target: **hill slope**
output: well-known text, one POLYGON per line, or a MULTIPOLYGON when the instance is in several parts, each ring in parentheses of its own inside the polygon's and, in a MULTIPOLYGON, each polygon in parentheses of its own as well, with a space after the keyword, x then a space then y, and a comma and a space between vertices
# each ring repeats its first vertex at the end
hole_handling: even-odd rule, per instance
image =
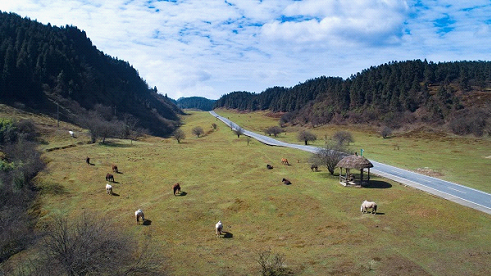
POLYGON ((150 89, 146 83, 129 63, 109 56, 96 48, 84 32, 72 26, 56 27, 25 19, 15 14, 0 13, 0 101, 7 104, 21 106, 53 116, 59 111, 62 119, 74 122, 77 117, 84 116, 87 110, 92 110, 97 105, 110 107, 113 115, 120 119, 129 114, 137 118, 140 127, 148 129, 152 134, 161 136, 171 133, 179 123, 178 114, 182 112, 171 100, 157 93, 157 88, 150 89))
POLYGON ((369 68, 345 80, 341 78, 324 76, 306 81, 291 88, 277 87, 270 88, 259 94, 244 92, 232 92, 217 100, 215 107, 235 108, 242 110, 270 110, 274 112, 289 112, 282 119, 283 123, 320 125, 330 123, 366 123, 373 122, 386 124, 392 127, 399 127, 405 124, 419 122, 430 124, 447 124, 454 133, 461 134, 473 133, 479 136, 490 130, 486 122, 490 116, 491 92, 491 62, 479 61, 468 61, 436 63, 418 60, 413 61, 394 62, 369 68))

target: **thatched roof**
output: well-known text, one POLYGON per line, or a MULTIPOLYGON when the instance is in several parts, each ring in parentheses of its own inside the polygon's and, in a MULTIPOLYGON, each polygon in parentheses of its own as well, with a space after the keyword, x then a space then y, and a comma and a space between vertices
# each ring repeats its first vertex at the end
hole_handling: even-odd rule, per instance
POLYGON ((369 168, 373 167, 373 165, 369 160, 362 156, 354 155, 350 155, 345 157, 337 163, 336 167, 345 168, 352 168, 360 170, 365 168, 369 168))

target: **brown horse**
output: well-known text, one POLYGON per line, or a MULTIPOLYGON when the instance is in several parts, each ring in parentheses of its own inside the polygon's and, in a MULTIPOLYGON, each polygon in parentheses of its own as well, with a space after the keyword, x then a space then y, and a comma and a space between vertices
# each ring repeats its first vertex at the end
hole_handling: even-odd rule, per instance
POLYGON ((106 175, 106 181, 110 182, 108 181, 115 182, 114 180, 114 176, 112 174, 108 173, 106 175))
POLYGON ((318 169, 318 166, 316 164, 312 164, 311 166, 311 170, 314 171, 314 169, 317 173, 318 169))
POLYGON ((290 165, 287 159, 286 158, 282 158, 281 161, 281 163, 286 165, 290 165))
POLYGON ((141 220, 144 224, 145 219, 144 218, 144 214, 142 210, 141 209, 137 209, 139 210, 135 211, 135 215, 137 226, 139 223, 139 218, 141 218, 141 220))
POLYGON ((288 185, 292 184, 291 181, 290 181, 287 179, 283 178, 282 180, 283 184, 288 185))
POLYGON ((173 190, 175 196, 176 194, 176 192, 180 194, 181 192, 181 188, 179 183, 177 183, 173 185, 173 190))
POLYGON ((112 165, 112 171, 116 173, 118 173, 118 167, 116 165, 112 165))

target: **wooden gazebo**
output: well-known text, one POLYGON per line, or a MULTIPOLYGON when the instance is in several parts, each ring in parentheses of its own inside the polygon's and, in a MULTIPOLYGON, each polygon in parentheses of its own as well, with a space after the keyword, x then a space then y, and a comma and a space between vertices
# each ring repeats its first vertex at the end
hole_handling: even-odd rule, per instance
POLYGON ((362 156, 354 155, 350 155, 345 157, 337 163, 336 167, 339 167, 341 171, 340 174, 340 183, 345 186, 355 186, 359 187, 368 185, 370 178, 370 169, 374 166, 369 160, 362 156), (360 171, 360 176, 358 180, 354 175, 350 173, 350 169, 356 169, 360 171), (368 169, 367 178, 365 179, 363 178, 364 174, 364 168, 368 169), (346 170, 343 174, 343 167, 346 170))

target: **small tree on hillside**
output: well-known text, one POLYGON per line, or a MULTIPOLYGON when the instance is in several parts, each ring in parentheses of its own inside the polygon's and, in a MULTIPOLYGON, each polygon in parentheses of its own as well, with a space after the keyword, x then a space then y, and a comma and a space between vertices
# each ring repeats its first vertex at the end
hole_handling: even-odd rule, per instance
POLYGON ((347 131, 338 131, 333 135, 333 139, 338 143, 344 145, 349 145, 349 144, 354 142, 354 140, 351 133, 347 131))
POLYGON ((380 132, 382 136, 384 139, 389 137, 389 135, 390 137, 392 133, 392 129, 386 126, 384 126, 383 128, 382 126, 381 132, 380 132))
POLYGON ((237 126, 238 127, 234 128, 233 132, 237 135, 238 139, 239 138, 241 137, 239 136, 244 134, 244 131, 241 127, 237 126))
POLYGON ((193 134, 197 136, 198 138, 202 135, 204 134, 204 130, 199 126, 195 127, 192 130, 193 134))
POLYGON ((183 140, 185 139, 185 134, 183 130, 181 129, 177 129, 173 132, 173 136, 178 142, 179 143, 183 140))
POLYGON ((346 156, 349 149, 344 145, 338 143, 334 143, 326 143, 325 147, 320 150, 315 154, 311 158, 311 162, 315 164, 322 164, 327 168, 331 175, 333 175, 337 164, 342 158, 346 156))
POLYGON ((305 145, 308 145, 308 142, 312 142, 316 140, 317 139, 316 135, 315 135, 308 131, 304 130, 298 134, 298 140, 300 141, 304 141, 305 145))
POLYGON ((276 136, 284 131, 278 126, 273 126, 268 128, 265 131, 265 133, 269 135, 269 136, 274 135, 274 137, 278 137, 276 136))

